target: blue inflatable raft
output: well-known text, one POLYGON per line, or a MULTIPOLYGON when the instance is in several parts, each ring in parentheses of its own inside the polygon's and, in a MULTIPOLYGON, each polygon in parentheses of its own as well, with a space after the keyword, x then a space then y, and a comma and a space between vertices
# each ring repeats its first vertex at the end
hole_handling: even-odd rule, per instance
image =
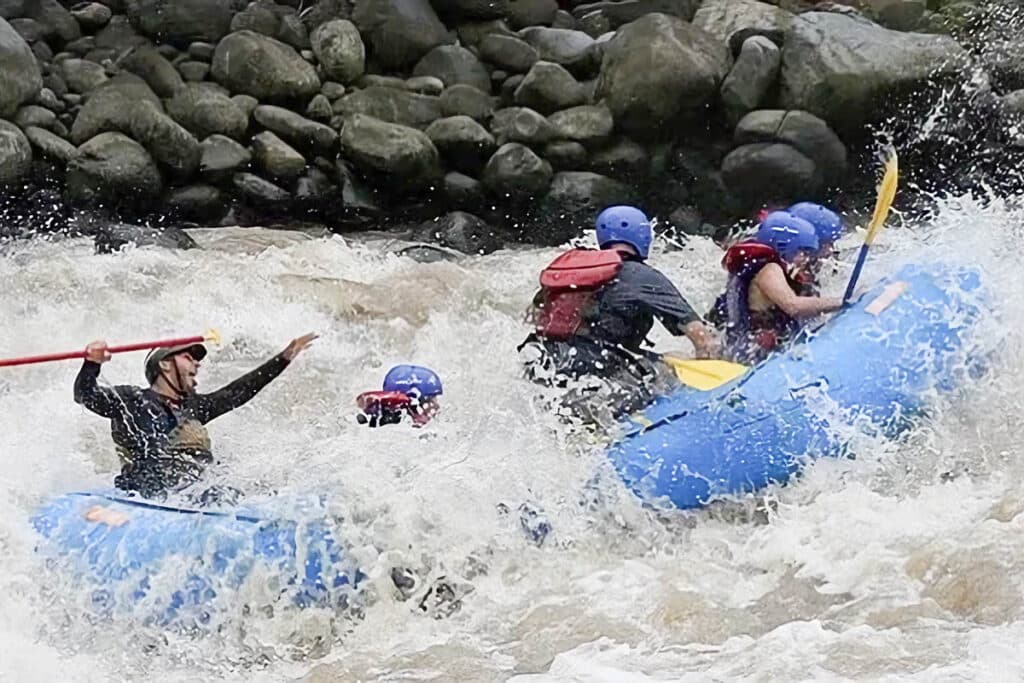
MULTIPOLYGON (((91 591, 92 609, 105 616, 120 608, 132 613, 158 623, 186 622, 200 625, 209 619, 217 600, 237 590, 247 581, 263 582, 251 593, 302 607, 314 605, 341 609, 350 605, 362 576, 346 557, 345 548, 333 537, 333 524, 325 514, 320 499, 308 499, 289 505, 290 518, 283 518, 262 507, 228 512, 172 507, 110 493, 67 493, 44 505, 31 519, 33 526, 46 539, 37 549, 91 591)), ((272 501, 273 509, 281 510, 285 501, 272 501)), ((225 599, 219 607, 229 607, 230 601, 225 599)))
POLYGON ((957 385, 968 367, 962 347, 967 334, 980 315, 981 286, 976 271, 909 266, 873 288, 855 302, 782 353, 771 356, 740 378, 707 392, 683 388, 661 398, 627 421, 625 435, 610 447, 608 455, 625 484, 647 502, 686 509, 700 507, 716 499, 786 482, 808 458, 845 453, 851 426, 864 420, 892 436, 905 429, 926 403, 932 390, 948 390, 957 385))

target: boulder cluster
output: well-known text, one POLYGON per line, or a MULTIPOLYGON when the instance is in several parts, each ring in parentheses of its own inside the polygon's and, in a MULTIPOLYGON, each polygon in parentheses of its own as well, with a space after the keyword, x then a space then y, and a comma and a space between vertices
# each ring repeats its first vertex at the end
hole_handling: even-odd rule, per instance
POLYGON ((126 215, 162 214, 213 224, 237 206, 263 215, 313 215, 335 227, 387 224, 390 216, 417 216, 423 236, 470 252, 497 248, 505 238, 555 244, 577 234, 580 222, 604 204, 642 199, 689 231, 701 231, 710 218, 747 213, 766 203, 821 198, 847 176, 849 141, 859 139, 887 99, 963 70, 970 57, 957 41, 935 29, 944 3, 920 0, 863 0, 859 4, 762 2, 753 0, 269 0, 0 0, 0 184, 24 184, 42 164, 60 182, 65 202, 126 215))

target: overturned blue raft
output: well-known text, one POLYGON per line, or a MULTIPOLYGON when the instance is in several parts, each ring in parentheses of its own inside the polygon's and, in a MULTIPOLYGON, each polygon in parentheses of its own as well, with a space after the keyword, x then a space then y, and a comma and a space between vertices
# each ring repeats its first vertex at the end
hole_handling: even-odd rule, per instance
MULTIPOLYGON (((339 608, 349 606, 362 576, 346 556, 345 547, 334 537, 333 526, 318 499, 307 499, 288 505, 288 516, 262 507, 221 512, 168 506, 105 492, 64 494, 40 508, 30 521, 45 540, 37 549, 89 589, 93 611, 107 615, 120 608, 138 615, 140 607, 146 619, 164 624, 186 620, 191 624, 207 621, 219 600, 240 589, 246 581, 259 583, 245 594, 301 607, 316 606, 339 608)), ((268 504, 278 511, 285 507, 284 500, 268 504)), ((227 607, 232 601, 225 598, 220 607, 227 607)))
POLYGON ((964 339, 979 317, 980 279, 974 270, 910 266, 882 282, 789 349, 767 359, 740 378, 707 392, 684 388, 663 397, 627 421, 626 434, 607 451, 622 480, 645 501, 686 509, 700 507, 714 500, 786 482, 809 457, 844 454, 851 425, 863 420, 893 436, 907 427, 913 415, 923 409, 932 391, 954 388, 966 373, 964 339))

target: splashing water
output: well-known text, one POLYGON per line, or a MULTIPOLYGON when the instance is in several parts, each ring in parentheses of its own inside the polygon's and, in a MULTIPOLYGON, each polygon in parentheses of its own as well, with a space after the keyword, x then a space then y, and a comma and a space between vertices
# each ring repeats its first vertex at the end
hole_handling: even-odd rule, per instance
MULTIPOLYGON (((515 347, 527 333, 521 320, 541 269, 556 251, 527 249, 426 266, 387 254, 381 240, 307 239, 295 233, 216 230, 197 235, 206 250, 177 253, 143 249, 100 257, 83 241, 17 244, 1 262, 4 356, 80 347, 91 338, 127 341, 220 328, 227 342, 204 362, 199 390, 210 390, 255 365, 307 330, 324 337, 251 403, 210 426, 220 463, 207 479, 254 493, 327 493, 373 590, 362 619, 315 609, 246 613, 240 607, 252 594, 224 595, 218 631, 203 635, 162 630, 122 615, 105 621, 89 616, 87 594, 41 563, 27 518, 39 504, 64 491, 108 487, 117 467, 105 422, 71 402, 76 362, 5 370, 0 379, 3 466, 0 487, 0 680, 212 679, 245 680, 653 680, 870 678, 1000 680, 1024 676, 1023 509, 1019 386, 1024 379, 1024 290, 1017 283, 1018 255, 1006 247, 1024 236, 1024 211, 1006 201, 947 200, 928 224, 889 228, 877 241, 862 280, 864 287, 904 262, 948 261, 978 266, 997 303, 974 340, 987 355, 988 375, 940 400, 911 433, 896 443, 865 435, 856 441, 856 459, 817 461, 795 484, 746 497, 736 509, 667 514, 646 509, 610 475, 599 444, 574 435, 543 409, 537 388, 521 379, 515 347), (407 360, 434 367, 445 380, 444 413, 426 429, 365 429, 353 420, 355 394, 377 387, 389 365, 407 360), (461 607, 448 617, 418 607, 428 585, 443 574, 455 589, 461 607), (517 510, 524 502, 541 511, 554 530, 540 547, 522 533, 517 510), (388 574, 393 566, 415 567, 422 579, 412 599, 402 601, 388 574)), ((653 259, 700 310, 706 310, 723 284, 718 246, 692 238, 677 250, 657 249, 653 259)), ((143 358, 124 354, 104 367, 104 382, 138 383, 143 358)), ((828 292, 841 292, 859 237, 848 236, 843 265, 826 283, 828 292)), ((655 340, 663 351, 682 346, 662 332, 655 340)))

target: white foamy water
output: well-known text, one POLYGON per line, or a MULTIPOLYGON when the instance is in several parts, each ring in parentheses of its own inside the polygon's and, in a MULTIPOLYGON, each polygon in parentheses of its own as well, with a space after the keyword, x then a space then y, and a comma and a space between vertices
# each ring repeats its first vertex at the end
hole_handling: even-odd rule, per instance
MULTIPOLYGON (((428 266, 387 254, 382 243, 249 231, 209 231, 199 236, 206 250, 179 253, 147 249, 96 257, 87 242, 18 244, 0 262, 3 355, 74 349, 97 337, 120 343, 220 328, 226 343, 205 361, 199 388, 209 390, 258 364, 303 332, 318 331, 323 337, 251 403, 211 424, 219 461, 208 479, 259 494, 325 493, 344 517, 343 530, 376 593, 360 620, 319 610, 243 614, 244 595, 225 596, 218 633, 199 637, 161 631, 123 615, 96 623, 83 610, 89 599, 39 561, 28 517, 39 504, 64 491, 108 487, 117 469, 107 424, 71 401, 77 362, 4 369, 0 378, 0 680, 417 680, 458 681, 957 680, 1001 681, 1024 678, 1024 528, 1020 425, 1024 300, 1017 249, 1024 213, 1003 204, 950 203, 929 224, 883 233, 864 275, 866 285, 904 262, 946 260, 979 266, 993 294, 995 312, 979 326, 979 343, 991 352, 989 376, 941 400, 916 431, 897 443, 864 439, 854 460, 818 462, 793 486, 772 488, 729 509, 672 515, 647 511, 609 473, 599 444, 572 436, 537 402, 538 389, 521 379, 515 347, 527 333, 521 319, 540 270, 556 250, 522 250, 428 266), (433 366, 445 381, 444 412, 427 430, 360 428, 353 419, 355 394, 377 387, 387 367, 402 361, 433 366), (444 574, 458 586, 462 609, 437 620, 415 606, 430 580, 444 574), (520 531, 516 509, 524 501, 543 508, 554 532, 536 548, 520 531), (400 600, 387 575, 394 565, 412 566, 426 576, 413 600, 400 600)), ((694 239, 681 250, 659 249, 652 260, 704 311, 724 284, 718 246, 694 239)), ((141 382, 142 354, 125 354, 105 366, 103 379, 112 384, 141 382)), ((663 350, 690 347, 661 333, 656 339, 663 350)), ((849 268, 846 264, 827 284, 839 294, 849 268)), ((850 262, 858 237, 845 240, 850 262)))

